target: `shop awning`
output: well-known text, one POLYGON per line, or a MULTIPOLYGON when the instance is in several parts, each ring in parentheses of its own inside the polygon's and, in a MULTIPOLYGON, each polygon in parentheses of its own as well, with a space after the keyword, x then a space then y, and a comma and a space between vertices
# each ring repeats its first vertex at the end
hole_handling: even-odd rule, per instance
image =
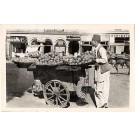
POLYGON ((7 41, 9 42, 18 43, 25 43, 27 41, 26 38, 27 37, 15 36, 9 36, 11 37, 7 37, 7 41))

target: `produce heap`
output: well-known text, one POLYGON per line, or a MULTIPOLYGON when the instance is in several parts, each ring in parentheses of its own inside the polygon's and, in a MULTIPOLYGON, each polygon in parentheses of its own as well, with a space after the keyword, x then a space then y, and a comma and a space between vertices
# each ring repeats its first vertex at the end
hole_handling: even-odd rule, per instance
POLYGON ((27 63, 34 63, 38 61, 38 59, 36 58, 24 57, 20 57, 22 58, 13 58, 12 61, 14 62, 27 63))
POLYGON ((64 65, 62 64, 71 65, 79 65, 92 63, 93 59, 95 58, 95 54, 91 51, 87 51, 84 53, 81 54, 83 55, 78 55, 77 57, 73 56, 62 56, 58 53, 54 52, 47 53, 42 55, 39 57, 39 61, 35 63, 38 65, 64 65))
POLYGON ((72 56, 70 57, 65 57, 65 59, 64 59, 66 64, 73 65, 77 65, 88 64, 92 63, 94 58, 95 58, 95 53, 91 51, 87 51, 83 53, 82 54, 77 56, 77 57, 72 56))
POLYGON ((40 61, 36 62, 37 65, 62 65, 63 63, 63 55, 62 57, 59 53, 55 52, 48 52, 50 53, 43 54, 40 56, 38 60, 40 61))
POLYGON ((73 56, 61 56, 60 53, 55 52, 51 52, 44 54, 34 53, 29 55, 29 57, 19 58, 15 58, 14 61, 27 63, 30 62, 36 63, 36 65, 51 65, 49 66, 54 65, 79 65, 88 64, 92 63, 94 58, 95 58, 95 54, 91 51, 86 51, 86 52, 81 54, 81 55, 76 56, 76 57, 72 55, 73 56), (38 55, 40 55, 39 57, 38 59, 38 55), (32 55, 32 59, 31 57, 32 55))
POLYGON ((39 58, 41 54, 40 53, 39 51, 34 51, 36 52, 29 52, 28 55, 29 57, 34 58, 39 58))
POLYGON ((24 57, 20 57, 12 58, 13 63, 14 62, 27 63, 34 63, 38 61, 38 59, 40 56, 41 55, 39 51, 34 51, 36 52, 32 52, 28 53, 28 55, 24 57))

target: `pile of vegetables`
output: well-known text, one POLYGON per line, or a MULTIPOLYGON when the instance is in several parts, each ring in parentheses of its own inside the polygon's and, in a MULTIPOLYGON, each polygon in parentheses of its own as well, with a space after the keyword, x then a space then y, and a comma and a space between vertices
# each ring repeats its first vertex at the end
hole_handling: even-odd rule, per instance
POLYGON ((62 57, 59 53, 55 52, 48 52, 50 53, 43 54, 40 56, 38 60, 40 60, 35 64, 44 65, 62 65, 63 63, 63 55, 62 57))
POLYGON ((50 52, 45 54, 41 54, 34 52, 30 54, 29 55, 28 57, 20 58, 15 58, 14 61, 27 63, 28 62, 32 62, 37 64, 35 65, 65 65, 63 64, 68 65, 77 65, 88 64, 92 63, 93 59, 95 58, 95 54, 91 51, 85 51, 87 52, 80 54, 82 55, 74 56, 63 56, 59 53, 55 52, 50 52))
POLYGON ((40 53, 39 51, 34 51, 36 52, 29 52, 28 55, 29 57, 34 58, 39 58, 41 54, 40 53))
POLYGON ((13 58, 12 61, 14 62, 27 63, 34 63, 38 61, 38 59, 36 58, 25 57, 22 57, 18 58, 13 58))
POLYGON ((91 51, 86 51, 85 53, 81 53, 83 54, 76 56, 78 57, 70 56, 72 57, 67 57, 64 59, 66 64, 73 65, 79 65, 92 63, 93 59, 95 58, 95 54, 91 51))

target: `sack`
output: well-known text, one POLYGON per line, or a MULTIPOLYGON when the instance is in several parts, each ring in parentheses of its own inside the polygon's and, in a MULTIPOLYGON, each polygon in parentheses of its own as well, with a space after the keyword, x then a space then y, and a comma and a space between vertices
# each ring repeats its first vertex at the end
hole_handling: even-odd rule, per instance
POLYGON ((105 73, 106 72, 111 70, 111 68, 109 64, 107 63, 103 64, 101 64, 99 65, 101 70, 101 74, 105 73))

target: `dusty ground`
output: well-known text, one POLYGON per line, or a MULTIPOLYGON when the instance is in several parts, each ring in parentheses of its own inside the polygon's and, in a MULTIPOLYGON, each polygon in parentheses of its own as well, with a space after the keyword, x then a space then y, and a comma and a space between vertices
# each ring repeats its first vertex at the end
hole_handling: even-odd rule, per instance
MULTIPOLYGON (((12 63, 7 63, 7 73, 6 71, 7 78, 6 83, 7 81, 6 87, 7 85, 7 92, 6 90, 7 96, 7 106, 10 107, 15 107, 24 108, 22 107, 29 108, 49 108, 53 106, 47 105, 46 105, 44 100, 43 98, 35 97, 30 93, 26 91, 31 85, 33 82, 33 77, 32 72, 27 72, 26 69, 19 69, 12 63)), ((129 105, 129 77, 127 68, 125 66, 122 70, 121 66, 119 72, 121 73, 118 75, 116 74, 116 70, 114 69, 112 69, 111 74, 111 85, 110 89, 109 106, 111 108, 127 108, 129 105)), ((95 106, 91 97, 88 97, 89 101, 89 103, 87 104, 81 104, 76 100, 78 99, 75 95, 71 95, 70 104, 70 108, 78 107, 82 108, 82 107, 86 108, 85 107, 95 108, 95 106)))

